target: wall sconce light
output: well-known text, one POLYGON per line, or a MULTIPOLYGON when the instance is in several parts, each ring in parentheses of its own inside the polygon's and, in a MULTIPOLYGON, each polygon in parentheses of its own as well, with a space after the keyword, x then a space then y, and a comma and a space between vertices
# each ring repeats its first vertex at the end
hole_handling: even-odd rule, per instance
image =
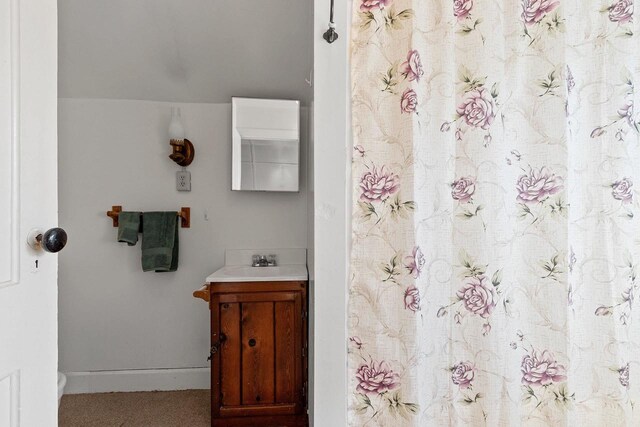
POLYGON ((195 152, 194 146, 189 140, 185 138, 185 134, 184 127, 181 120, 181 112, 179 107, 172 107, 172 115, 169 130, 170 144, 174 152, 168 157, 179 165, 185 167, 191 164, 193 160, 195 152))

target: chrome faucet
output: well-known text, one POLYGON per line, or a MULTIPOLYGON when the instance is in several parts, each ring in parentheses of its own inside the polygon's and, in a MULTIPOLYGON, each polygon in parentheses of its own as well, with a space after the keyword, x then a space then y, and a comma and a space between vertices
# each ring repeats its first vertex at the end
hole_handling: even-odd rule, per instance
POLYGON ((268 257, 265 255, 257 255, 257 254, 252 256, 252 267, 270 267, 277 266, 276 255, 268 255, 268 257))

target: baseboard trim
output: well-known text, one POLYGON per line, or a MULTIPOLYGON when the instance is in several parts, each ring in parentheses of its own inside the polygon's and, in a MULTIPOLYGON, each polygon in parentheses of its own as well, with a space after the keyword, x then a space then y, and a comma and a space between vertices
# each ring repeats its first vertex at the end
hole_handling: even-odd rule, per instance
POLYGON ((66 372, 67 382, 64 393, 69 394, 115 392, 149 391, 162 390, 210 389, 210 368, 177 368, 175 369, 154 369, 82 372, 66 372))

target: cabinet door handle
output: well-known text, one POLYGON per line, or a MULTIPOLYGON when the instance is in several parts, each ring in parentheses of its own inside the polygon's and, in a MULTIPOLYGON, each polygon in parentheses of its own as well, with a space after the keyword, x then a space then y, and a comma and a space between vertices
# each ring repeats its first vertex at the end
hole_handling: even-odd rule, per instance
POLYGON ((248 342, 248 343, 250 347, 254 347, 256 344, 256 340, 253 338, 251 338, 248 342))
POLYGON ((207 359, 209 362, 218 351, 219 347, 219 343, 214 343, 211 347, 210 349, 210 353, 207 359))
POLYGON ((210 361, 213 357, 220 350, 220 346, 227 340, 226 334, 220 332, 219 341, 215 343, 211 346, 209 355, 206 361, 210 361))

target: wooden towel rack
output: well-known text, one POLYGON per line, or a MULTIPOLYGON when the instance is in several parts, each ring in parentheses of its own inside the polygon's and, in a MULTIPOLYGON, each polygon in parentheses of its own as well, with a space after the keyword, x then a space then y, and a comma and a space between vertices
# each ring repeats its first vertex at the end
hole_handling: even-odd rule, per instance
MULTIPOLYGON (((190 228, 190 207, 181 207, 181 210, 176 213, 181 219, 181 228, 190 228)), ((122 206, 112 206, 111 210, 106 212, 106 215, 112 219, 113 223, 113 227, 118 227, 119 223, 118 222, 119 213, 122 212, 122 206)))

